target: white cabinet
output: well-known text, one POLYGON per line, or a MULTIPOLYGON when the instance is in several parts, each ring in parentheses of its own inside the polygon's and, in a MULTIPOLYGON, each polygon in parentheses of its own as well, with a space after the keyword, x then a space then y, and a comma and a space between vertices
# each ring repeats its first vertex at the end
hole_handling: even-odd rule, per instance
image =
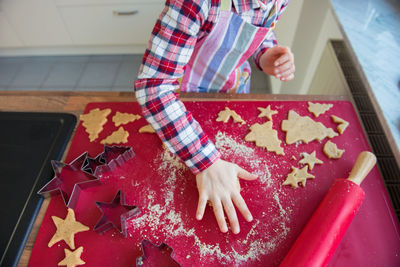
MULTIPOLYGON (((71 40, 65 28, 64 23, 59 15, 58 11, 53 0, 2 0, 0 3, 0 9, 6 18, 9 24, 11 25, 15 35, 19 37, 23 45, 29 47, 43 46, 66 45, 71 44, 71 40)), ((4 47, 11 44, 1 43, 0 46, 4 47)))
POLYGON ((60 12, 68 31, 70 34, 74 44, 81 45, 117 45, 140 44, 146 44, 158 16, 162 10, 163 6, 159 4, 151 3, 139 3, 131 5, 95 5, 83 6, 61 7, 60 12))
POLYGON ((10 50, 12 55, 16 53, 27 54, 46 53, 46 52, 63 54, 76 52, 80 53, 93 52, 97 53, 108 52, 121 48, 126 52, 135 47, 134 51, 144 51, 155 23, 165 5, 165 0, 33 0, 0 0, 0 55, 5 55, 10 50))
POLYGON ((12 26, 8 21, 6 17, 2 11, 0 9, 0 47, 18 47, 23 45, 22 43, 16 34, 12 26))

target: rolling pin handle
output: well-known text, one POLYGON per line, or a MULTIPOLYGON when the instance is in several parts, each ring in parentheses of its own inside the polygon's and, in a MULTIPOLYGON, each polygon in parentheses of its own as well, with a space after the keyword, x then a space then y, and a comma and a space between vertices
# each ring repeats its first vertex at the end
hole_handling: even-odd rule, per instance
POLYGON ((348 180, 352 181, 358 185, 362 184, 361 183, 376 163, 376 157, 373 153, 366 151, 364 151, 359 154, 353 167, 348 178, 348 180))

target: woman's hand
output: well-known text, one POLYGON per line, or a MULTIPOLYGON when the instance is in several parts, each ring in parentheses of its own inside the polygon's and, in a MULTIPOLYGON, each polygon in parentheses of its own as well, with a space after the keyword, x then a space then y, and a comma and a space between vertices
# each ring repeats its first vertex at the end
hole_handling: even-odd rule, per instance
POLYGON ((294 60, 294 56, 290 49, 290 48, 282 46, 275 46, 268 49, 260 58, 259 62, 260 66, 265 73, 269 75, 273 76, 283 81, 288 81, 293 79, 295 70, 294 60))
POLYGON ((247 221, 251 222, 253 218, 244 200, 240 194, 240 189, 239 178, 247 180, 252 180, 257 179, 257 176, 249 173, 235 164, 219 159, 208 168, 196 176, 196 181, 199 194, 198 208, 196 214, 196 219, 201 220, 203 216, 207 202, 210 201, 212 205, 220 230, 225 233, 228 229, 224 214, 224 210, 228 218, 232 229, 232 232, 236 234, 240 232, 240 229, 236 212, 234 206, 235 205, 247 221))

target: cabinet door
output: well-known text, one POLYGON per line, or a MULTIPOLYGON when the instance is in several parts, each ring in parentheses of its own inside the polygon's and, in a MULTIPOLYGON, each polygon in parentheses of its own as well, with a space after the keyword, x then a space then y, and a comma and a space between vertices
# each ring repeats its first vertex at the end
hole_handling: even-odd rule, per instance
POLYGON ((0 8, 6 16, 8 21, 13 27, 17 35, 21 40, 25 46, 43 46, 66 45, 71 44, 71 40, 66 30, 62 20, 53 0, 0 0, 0 8))
POLYGON ((22 46, 22 43, 16 34, 12 26, 8 21, 6 17, 2 11, 0 9, 0 47, 4 48, 7 47, 18 47, 22 46))
POLYGON ((57 6, 69 6, 76 5, 74 6, 91 5, 100 5, 105 4, 109 5, 128 4, 152 3, 157 3, 161 5, 165 5, 165 0, 54 0, 57 6))
POLYGON ((156 21, 164 6, 163 4, 149 3, 139 3, 141 4, 123 5, 74 6, 68 7, 64 6, 59 8, 65 23, 75 45, 120 45, 143 44, 147 44, 152 30, 156 21))

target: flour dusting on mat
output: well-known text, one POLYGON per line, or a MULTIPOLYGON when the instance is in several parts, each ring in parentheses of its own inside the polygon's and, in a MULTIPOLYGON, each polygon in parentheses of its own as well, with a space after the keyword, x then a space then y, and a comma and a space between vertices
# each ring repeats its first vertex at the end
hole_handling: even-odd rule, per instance
POLYGON ((232 158, 233 156, 242 158, 244 160, 249 164, 251 168, 249 171, 258 176, 259 180, 263 183, 269 188, 272 184, 271 174, 268 167, 268 164, 265 160, 255 157, 255 150, 252 148, 245 145, 243 141, 237 141, 231 136, 225 133, 218 131, 215 137, 215 145, 221 154, 227 158, 232 158))
MULTIPOLYGON (((187 251, 182 251, 185 259, 192 258, 193 254, 191 252, 197 250, 199 257, 211 256, 220 263, 236 265, 251 260, 258 260, 263 255, 273 252, 278 245, 284 240, 288 233, 288 229, 285 224, 289 221, 289 212, 282 207, 279 197, 279 193, 274 193, 272 198, 264 201, 272 201, 279 211, 277 214, 279 222, 273 221, 267 224, 263 223, 258 219, 254 219, 251 223, 251 227, 246 236, 238 240, 238 244, 222 248, 220 243, 209 243, 201 239, 197 233, 195 228, 189 226, 183 218, 184 214, 177 212, 174 198, 181 188, 177 186, 177 179, 183 179, 183 173, 189 170, 182 161, 165 148, 154 160, 155 166, 159 166, 157 170, 161 177, 165 178, 161 189, 162 195, 157 202, 156 193, 149 188, 147 194, 147 207, 142 207, 142 213, 134 220, 130 222, 133 227, 140 234, 142 238, 150 239, 154 239, 158 242, 162 242, 166 239, 182 236, 193 238, 190 245, 191 247, 186 247, 187 251), (271 227, 272 234, 265 234, 268 227, 271 227), (158 232, 164 236, 157 236, 152 234, 158 232), (236 246, 241 244, 240 249, 236 246)), ((254 149, 224 133, 218 132, 215 144, 223 156, 233 156, 242 158, 249 163, 254 173, 258 175, 263 188, 271 188, 273 181, 266 161, 255 157, 254 149)), ((263 212, 261 217, 266 218, 272 215, 267 212, 263 212)), ((199 231, 208 231, 203 229, 199 231)))

